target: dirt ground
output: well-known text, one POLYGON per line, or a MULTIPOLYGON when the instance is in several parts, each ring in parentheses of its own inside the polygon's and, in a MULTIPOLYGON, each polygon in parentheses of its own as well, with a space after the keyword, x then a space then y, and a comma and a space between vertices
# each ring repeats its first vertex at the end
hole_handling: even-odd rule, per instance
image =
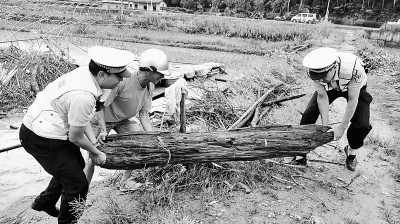
MULTIPOLYGON (((384 148, 398 143, 399 129, 392 123, 394 118, 400 119, 400 111, 399 92, 387 85, 387 79, 381 74, 373 74, 369 77, 368 86, 369 91, 374 98, 371 108, 371 122, 373 129, 368 138, 366 146, 359 150, 357 155, 358 161, 357 172, 351 172, 342 165, 345 158, 342 148, 347 144, 345 138, 338 142, 333 142, 331 146, 321 147, 309 154, 311 161, 302 171, 302 177, 293 177, 285 181, 277 182, 274 189, 254 189, 250 194, 238 189, 230 192, 228 196, 207 198, 191 194, 181 194, 177 211, 170 211, 171 220, 154 221, 153 223, 321 223, 364 223, 368 224, 391 223, 400 223, 399 211, 400 183, 395 180, 392 174, 397 159, 384 148), (337 164, 321 162, 317 160, 333 161, 337 164), (172 217, 179 218, 178 222, 172 217)), ((122 207, 129 202, 132 207, 136 204, 129 195, 117 193, 116 187, 97 181, 91 188, 88 198, 93 204, 85 213, 81 220, 82 223, 95 223, 100 220, 105 220, 97 213, 105 206, 106 195, 114 195, 122 207)), ((43 213, 32 211, 29 206, 34 196, 26 196, 17 200, 11 205, 0 212, 0 221, 10 217, 20 216, 21 223, 35 223, 44 224, 57 222, 55 218, 51 218, 43 213)), ((356 30, 344 30, 337 29, 329 39, 324 40, 324 44, 337 48, 342 51, 354 52, 358 37, 356 30)), ((330 122, 339 122, 343 114, 346 104, 345 100, 337 100, 331 107, 332 118, 330 122)))

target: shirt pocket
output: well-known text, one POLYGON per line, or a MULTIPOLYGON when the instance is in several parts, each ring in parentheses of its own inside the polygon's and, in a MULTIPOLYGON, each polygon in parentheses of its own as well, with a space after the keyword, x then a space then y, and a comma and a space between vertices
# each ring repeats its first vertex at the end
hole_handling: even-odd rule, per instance
POLYGON ((61 118, 56 111, 48 110, 44 111, 41 111, 41 112, 37 118, 32 122, 32 128, 35 133, 40 133, 47 136, 55 136, 66 137, 69 130, 67 126, 61 118))

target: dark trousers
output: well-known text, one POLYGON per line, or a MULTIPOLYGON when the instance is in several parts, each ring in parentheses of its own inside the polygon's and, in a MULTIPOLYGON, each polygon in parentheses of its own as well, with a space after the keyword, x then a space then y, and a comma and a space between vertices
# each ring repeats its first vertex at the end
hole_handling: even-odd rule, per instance
MULTIPOLYGON (((365 85, 360 91, 358 102, 355 113, 351 119, 351 123, 347 131, 347 136, 349 145, 353 149, 357 149, 363 146, 364 140, 372 128, 369 121, 370 119, 370 104, 373 98, 367 91, 365 85)), ((320 114, 317 102, 317 98, 318 94, 315 92, 310 101, 302 117, 300 124, 314 124, 317 120, 320 114)), ((330 105, 336 98, 343 97, 348 101, 348 92, 342 92, 334 90, 327 91, 330 105)))
POLYGON ((47 188, 35 199, 35 203, 39 204, 42 207, 54 207, 61 195, 60 213, 58 219, 58 223, 62 224, 71 223, 76 223, 80 215, 75 212, 71 203, 75 201, 85 201, 88 190, 88 184, 83 170, 85 163, 80 151, 80 148, 67 140, 60 140, 44 138, 37 135, 24 125, 22 125, 20 129, 19 136, 21 143, 25 150, 35 158, 45 170, 47 172, 53 176, 47 188))

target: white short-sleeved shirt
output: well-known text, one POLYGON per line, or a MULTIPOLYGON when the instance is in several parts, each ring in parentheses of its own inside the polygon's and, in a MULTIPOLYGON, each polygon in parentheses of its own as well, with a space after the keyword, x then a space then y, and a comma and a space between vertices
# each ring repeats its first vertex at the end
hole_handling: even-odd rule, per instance
POLYGON ((29 108, 23 120, 24 125, 38 135, 47 138, 64 140, 68 139, 68 133, 70 125, 75 126, 83 127, 89 124, 95 113, 96 98, 102 94, 102 90, 93 76, 92 76, 87 67, 80 67, 50 83, 42 92, 38 93, 36 100, 29 108))
POLYGON ((76 126, 80 127, 88 125, 93 116, 93 110, 95 106, 96 101, 92 94, 82 91, 72 91, 64 94, 60 97, 54 100, 53 101, 52 105, 56 110, 61 118, 69 125, 76 126))

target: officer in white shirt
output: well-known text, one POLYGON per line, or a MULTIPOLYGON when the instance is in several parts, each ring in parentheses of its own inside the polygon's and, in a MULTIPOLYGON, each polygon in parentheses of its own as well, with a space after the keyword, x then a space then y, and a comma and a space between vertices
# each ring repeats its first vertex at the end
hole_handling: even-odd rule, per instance
POLYGON ((80 151, 80 147, 94 154, 92 159, 94 164, 99 165, 105 163, 107 156, 96 148, 96 139, 90 125, 90 121, 99 107, 96 102, 102 94, 104 89, 114 89, 123 78, 130 77, 130 72, 126 70, 126 65, 134 61, 134 55, 130 52, 113 48, 96 46, 89 49, 88 53, 91 60, 88 66, 82 66, 58 78, 46 86, 44 90, 38 93, 35 100, 28 110, 23 120, 19 135, 21 143, 25 150, 35 158, 46 171, 53 176, 48 186, 35 200, 31 205, 32 209, 45 212, 54 217, 58 217, 58 223, 76 223, 79 217, 79 211, 74 211, 71 202, 76 201, 85 201, 88 190, 88 184, 83 170, 85 163, 80 151), (61 195, 60 210, 55 206, 61 195))
MULTIPOLYGON (((333 128, 334 136, 334 140, 337 141, 341 139, 346 128, 348 127, 347 134, 348 144, 344 149, 346 156, 346 167, 353 172, 356 168, 356 150, 363 146, 364 140, 372 128, 370 124, 370 104, 373 98, 367 91, 367 77, 362 60, 355 55, 350 53, 338 52, 334 49, 326 47, 322 47, 312 51, 303 58, 303 65, 309 69, 308 73, 310 78, 314 81, 314 86, 316 90, 309 103, 302 117, 300 124, 314 124, 321 114, 322 125, 329 126, 329 105, 336 99, 343 96, 347 101, 346 108, 341 123, 333 128)), ((300 164, 305 165, 307 160, 304 154, 303 158, 295 160, 300 164)))

